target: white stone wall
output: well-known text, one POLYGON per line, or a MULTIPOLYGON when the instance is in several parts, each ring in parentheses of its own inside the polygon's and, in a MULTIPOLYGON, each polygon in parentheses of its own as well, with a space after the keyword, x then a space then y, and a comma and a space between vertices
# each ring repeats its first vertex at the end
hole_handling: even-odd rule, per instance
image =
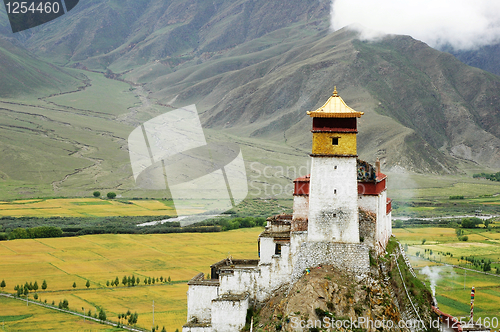
POLYGON ((275 244, 273 238, 269 237, 261 237, 260 240, 260 264, 267 264, 272 262, 272 258, 275 252, 275 244))
POLYGON ((312 162, 310 182, 309 209, 308 241, 313 242, 328 242, 359 243, 358 206, 357 177, 357 163, 355 157, 313 157, 312 162))
POLYGON ((259 301, 267 299, 271 293, 285 283, 289 281, 289 277, 292 269, 290 251, 290 243, 281 245, 281 256, 273 255, 270 263, 259 265, 260 271, 259 275, 256 279, 257 288, 258 290, 254 296, 259 301))
POLYGON ((377 214, 378 207, 379 201, 378 196, 372 195, 359 195, 358 200, 358 205, 361 209, 377 214))
POLYGON ((391 214, 386 214, 387 195, 387 191, 385 190, 376 196, 374 195, 359 195, 358 200, 359 207, 365 210, 376 214, 377 222, 376 220, 375 241, 375 248, 378 254, 380 254, 384 252, 387 243, 392 232, 391 218, 391 214))
POLYGON ((308 242, 302 244, 298 254, 297 262, 293 267, 291 278, 291 282, 295 282, 303 275, 306 268, 310 268, 322 265, 331 265, 340 270, 346 271, 356 275, 361 275, 369 273, 370 269, 369 254, 369 250, 368 246, 361 244, 338 243, 322 242, 308 242))
POLYGON ((247 299, 243 300, 227 301, 223 301, 217 300, 212 302, 212 332, 235 332, 239 331, 244 327, 246 320, 246 316, 249 304, 247 299))
POLYGON ((218 297, 218 287, 214 285, 213 286, 197 285, 189 285, 187 294, 188 310, 188 314, 187 321, 191 322, 195 317, 198 322, 205 322, 209 323, 211 320, 211 310, 212 300, 218 297))
POLYGON ((378 247, 379 253, 383 253, 385 250, 388 237, 387 234, 387 226, 386 207, 386 203, 387 193, 385 190, 379 194, 378 199, 377 223, 377 240, 379 244, 378 247))
POLYGON ((219 290, 220 294, 240 294, 248 292, 253 296, 257 290, 256 287, 256 278, 258 275, 258 269, 256 268, 254 269, 234 269, 234 274, 230 275, 221 275, 219 279, 220 285, 219 290))
POLYGON ((182 328, 182 332, 212 332, 212 328, 211 326, 209 327, 184 327, 182 328))
POLYGON ((296 195, 294 196, 293 205, 293 219, 306 219, 308 218, 309 206, 309 196, 301 195, 296 195))
POLYGON ((308 236, 307 231, 303 231, 299 232, 291 232, 290 243, 290 261, 289 259, 292 269, 295 264, 296 264, 298 252, 302 243, 306 242, 308 236))

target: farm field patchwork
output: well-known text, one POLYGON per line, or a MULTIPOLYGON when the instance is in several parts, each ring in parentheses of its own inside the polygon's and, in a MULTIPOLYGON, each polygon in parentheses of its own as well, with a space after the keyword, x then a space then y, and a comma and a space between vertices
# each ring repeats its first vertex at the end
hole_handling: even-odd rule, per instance
MULTIPOLYGON (((68 300, 70 309, 74 310, 95 312, 97 306, 103 307, 108 317, 116 321, 119 314, 129 311, 139 313, 138 326, 150 329, 152 321, 152 303, 154 299, 155 307, 155 324, 166 327, 167 331, 174 331, 185 323, 187 311, 187 281, 200 272, 210 273, 210 265, 230 255, 236 258, 257 259, 257 237, 263 228, 250 228, 218 233, 195 233, 140 235, 90 235, 70 238, 0 241, 0 280, 5 280, 7 286, 4 292, 13 293, 15 285, 37 281, 40 286, 45 279, 49 288, 45 291, 38 290, 39 300, 57 304, 64 299, 68 300), (123 277, 132 275, 141 279, 140 286, 126 287, 121 282, 123 277), (144 286, 143 280, 150 277, 171 279, 173 283, 167 284, 158 282, 153 285, 144 286), (105 282, 114 280, 117 276, 121 285, 107 287, 105 282), (85 285, 88 279, 90 283, 89 289, 85 285), (76 283, 76 289, 71 286, 76 283)), ((7 306, 0 302, 0 313, 7 306)), ((33 300, 33 291, 29 296, 33 300)))
POLYGON ((411 263, 417 272, 417 276, 429 284, 430 282, 429 276, 425 274, 423 269, 428 265, 437 277, 436 282, 436 296, 440 310, 458 317, 468 317, 470 310, 470 292, 473 285, 476 289, 474 312, 476 318, 495 318, 500 320, 500 275, 487 275, 483 273, 447 266, 442 264, 459 265, 466 268, 471 268, 460 257, 473 256, 480 259, 492 259, 492 274, 496 274, 496 269, 500 267, 500 243, 495 240, 500 234, 495 231, 477 230, 471 231, 467 230, 469 238, 468 242, 458 241, 455 230, 450 228, 421 228, 403 228, 393 229, 393 232, 400 242, 408 245, 408 251, 411 263), (425 253, 426 260, 415 256, 416 252, 425 253), (427 239, 424 245, 422 239, 427 239), (428 254, 432 249, 432 255, 428 254))

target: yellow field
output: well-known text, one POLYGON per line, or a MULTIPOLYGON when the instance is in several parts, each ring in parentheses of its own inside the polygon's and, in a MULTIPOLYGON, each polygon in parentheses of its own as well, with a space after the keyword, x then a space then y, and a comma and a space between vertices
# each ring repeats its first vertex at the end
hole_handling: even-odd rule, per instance
POLYGON ((5 331, 96 331, 121 331, 121 329, 112 328, 111 326, 97 323, 86 320, 70 315, 62 313, 35 305, 26 306, 25 303, 17 300, 0 297, 0 330, 5 331))
MULTIPOLYGON (((37 217, 50 217, 54 216, 69 217, 98 217, 121 216, 159 216, 168 215, 173 216, 177 215, 176 209, 159 201, 153 200, 132 200, 128 201, 106 200, 95 198, 74 198, 72 199, 52 199, 28 200, 8 202, 0 202, 0 216, 11 216, 18 217, 22 216, 37 217)), ((192 209, 192 211, 178 211, 187 214, 200 213, 206 211, 199 209, 192 209)))
MULTIPOLYGON (((200 233, 140 235, 89 235, 80 237, 48 239, 4 241, 0 242, 0 280, 4 278, 7 284, 6 291, 14 294, 14 285, 37 281, 40 286, 43 280, 47 280, 48 288, 46 292, 38 291, 41 300, 58 304, 60 300, 67 299, 71 309, 81 311, 82 307, 93 312, 96 305, 104 307, 109 318, 116 320, 117 315, 128 310, 139 313, 138 327, 151 328, 153 299, 155 303, 155 323, 169 331, 174 331, 186 322, 186 304, 187 281, 200 272, 210 273, 209 266, 231 254, 235 258, 244 258, 257 259, 257 238, 262 228, 236 230, 222 233, 200 233), (141 279, 141 286, 130 287, 106 287, 106 281, 119 277, 120 283, 124 275, 134 275, 141 279), (168 284, 158 284, 145 287, 142 281, 146 277, 161 277, 183 282, 168 284), (91 282, 90 290, 85 287, 86 279, 91 282), (74 281, 77 285, 76 289, 71 288, 74 281)), ((0 313, 4 310, 6 305, 0 302, 0 313)), ((76 331, 68 328, 64 331, 76 331)))

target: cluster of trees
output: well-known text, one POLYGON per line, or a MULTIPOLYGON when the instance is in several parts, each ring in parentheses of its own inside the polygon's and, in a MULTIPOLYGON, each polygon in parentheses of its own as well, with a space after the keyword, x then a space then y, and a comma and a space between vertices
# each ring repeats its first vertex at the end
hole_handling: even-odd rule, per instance
POLYGON ((173 222, 144 227, 137 227, 138 224, 149 222, 157 220, 170 218, 172 216, 131 216, 109 217, 52 217, 48 218, 28 217, 0 217, 0 240, 54 237, 65 236, 63 237, 79 236, 89 234, 152 234, 175 233, 192 233, 219 232, 233 229, 263 226, 266 224, 266 218, 262 217, 243 217, 236 215, 235 217, 229 218, 217 218, 203 221, 199 223, 185 227, 181 227, 179 222, 173 222))
MULTIPOLYGON (((430 256, 432 256, 434 253, 435 252, 431 249, 426 249, 425 248, 424 253, 419 252, 421 251, 416 252, 416 256, 419 257, 425 258, 426 253, 427 254, 430 256)), ((453 254, 450 252, 443 253, 441 252, 436 252, 437 255, 440 255, 453 257, 453 254)))
POLYGON ((223 232, 224 231, 241 228, 250 228, 258 226, 265 226, 267 221, 265 217, 237 217, 230 219, 220 219, 215 221, 215 225, 221 226, 223 232))
MULTIPOLYGON (((160 277, 161 278, 150 277, 142 279, 142 281, 140 277, 130 276, 125 276, 121 279, 121 283, 125 286, 132 287, 130 286, 140 285, 141 281, 145 284, 143 285, 149 285, 157 283, 155 282, 167 283, 171 283, 172 281, 170 277, 166 278, 160 277)), ((106 286, 119 286, 120 282, 119 278, 117 277, 113 280, 109 281, 109 279, 106 283, 106 286)))
MULTIPOLYGON (((486 259, 482 258, 480 259, 473 256, 465 256, 467 257, 462 256, 460 260, 464 260, 469 263, 473 266, 477 268, 481 269, 485 272, 491 271, 491 265, 492 261, 490 259, 486 259)), ((498 274, 498 270, 497 268, 497 272, 498 274)))
POLYGON ((473 174, 473 178, 484 178, 489 180, 494 181, 500 182, 500 172, 496 172, 498 173, 481 173, 473 174))
MULTIPOLYGON (((17 296, 26 295, 30 294, 28 293, 34 290, 35 294, 35 299, 39 298, 38 297, 36 293, 39 288, 38 282, 36 280, 34 283, 30 282, 25 282, 25 284, 23 285, 16 285, 13 289, 17 292, 17 296)), ((46 290, 47 288, 47 284, 45 280, 44 280, 41 286, 42 290, 46 290)), ((0 283, 0 287, 2 287, 3 288, 7 286, 3 280, 1 285, 0 283)))
POLYGON ((461 227, 464 228, 475 228, 479 225, 483 224, 483 220, 479 218, 475 217, 465 217, 467 218, 463 218, 461 222, 461 227))
MULTIPOLYGON (((116 198, 117 194, 113 192, 108 192, 106 196, 110 199, 112 199, 116 198)), ((97 198, 101 196, 101 193, 98 191, 94 191, 93 194, 93 196, 97 198)))
POLYGON ((137 323, 138 319, 138 315, 136 311, 133 315, 128 309, 127 313, 121 314, 118 315, 119 323, 121 326, 122 324, 122 319, 127 320, 129 325, 133 325, 137 323))
MULTIPOLYGON (((159 327, 157 324, 157 326, 152 328, 152 332, 154 332, 159 331, 159 327)), ((163 325, 163 327, 161 331, 162 332, 167 332, 165 327, 163 325)), ((178 331, 178 330, 179 329, 175 330, 178 331)))
POLYGON ((17 228, 11 231, 8 235, 8 239, 12 240, 17 239, 51 238, 60 237, 63 235, 62 229, 58 227, 48 226, 39 226, 41 227, 25 228, 17 228))
POLYGON ((64 300, 59 302, 58 307, 60 309, 70 310, 69 309, 69 303, 65 298, 64 300))

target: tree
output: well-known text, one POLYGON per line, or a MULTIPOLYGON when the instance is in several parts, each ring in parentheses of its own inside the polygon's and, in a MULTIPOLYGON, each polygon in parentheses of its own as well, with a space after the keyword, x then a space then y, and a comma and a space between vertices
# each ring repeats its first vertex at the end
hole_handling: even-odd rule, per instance
POLYGON ((116 193, 112 192, 109 192, 108 191, 107 196, 109 199, 113 199, 117 196, 116 193))
POLYGON ((136 279, 136 282, 139 286, 140 282, 140 278, 138 276, 136 279))
POLYGON ((134 286, 136 282, 135 276, 132 276, 132 286, 134 286))
POLYGON ((426 239, 423 239, 422 241, 422 245, 424 245, 426 241, 426 239))
POLYGON ((88 279, 85 285, 88 289, 90 287, 90 283, 88 279))
POLYGON ((155 278, 153 276, 152 280, 152 284, 155 284, 155 278))
POLYGON ((127 280, 128 282, 127 276, 124 276, 122 280, 122 283, 124 286, 127 285, 127 280))
POLYGON ((118 286, 119 284, 119 279, 117 276, 115 279, 115 283, 114 281, 115 286, 118 286))
POLYGON ((47 284, 45 279, 42 284, 42 290, 46 290, 47 288, 47 284))
MULTIPOLYGON (((106 283, 106 286, 109 287, 110 285, 109 279, 106 283)), ((114 280, 113 283, 114 285, 114 280)))
POLYGON ((34 295, 34 299, 37 300, 38 299, 38 295, 36 292, 34 295))
POLYGON ((151 277, 149 277, 148 280, 148 284, 151 284, 151 277))
POLYGON ((147 278, 144 278, 144 284, 146 285, 148 282, 147 278))
POLYGON ((128 320, 129 324, 136 324, 138 320, 138 315, 136 311, 134 314, 131 314, 128 320))
POLYGON ((167 332, 164 326, 163 327, 161 331, 162 332, 167 332))
POLYGON ((39 288, 37 281, 36 280, 33 286, 33 290, 36 292, 39 288))
POLYGON ((74 288, 78 287, 77 286, 75 281, 72 286, 74 288))
POLYGON ((461 224, 463 229, 464 228, 476 228, 478 224, 479 225, 483 223, 483 222, 480 218, 474 217, 466 217, 468 218, 463 218, 461 224))
POLYGON ((403 221, 399 220, 396 220, 395 222, 395 226, 393 227, 398 228, 402 228, 403 226, 403 221))
POLYGON ((162 283, 163 281, 163 277, 161 275, 160 280, 162 283))
POLYGON ((91 317, 92 316, 90 308, 87 314, 87 316, 91 317))
POLYGON ((27 296, 29 292, 29 290, 26 286, 24 289, 24 295, 27 296))
POLYGON ((101 193, 98 191, 94 191, 93 194, 94 198, 95 196, 96 198, 101 196, 101 193))
POLYGON ((170 275, 168 278, 168 281, 170 284, 171 280, 170 275))
POLYGON ((0 283, 0 287, 2 288, 2 291, 6 286, 5 280, 1 280, 3 281, 0 283))
POLYGON ((98 314, 99 320, 104 321, 106 320, 106 315, 105 311, 101 308, 99 312, 99 316, 98 314))

